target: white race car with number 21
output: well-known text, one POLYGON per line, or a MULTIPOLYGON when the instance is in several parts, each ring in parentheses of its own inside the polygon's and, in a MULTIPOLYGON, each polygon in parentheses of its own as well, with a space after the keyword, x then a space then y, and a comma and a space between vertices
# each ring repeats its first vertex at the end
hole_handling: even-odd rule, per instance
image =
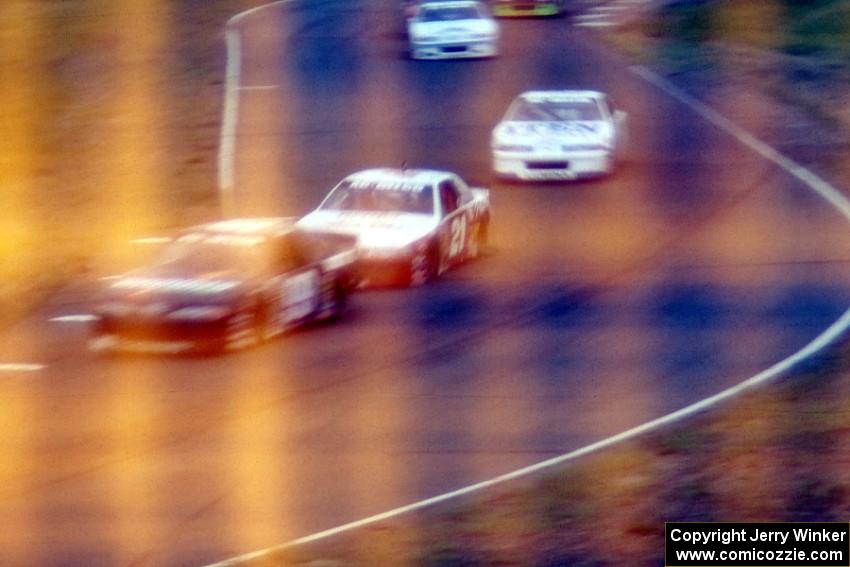
POLYGON ((381 168, 362 171, 348 176, 333 189, 317 209, 298 222, 300 229, 355 235, 358 240, 360 276, 364 285, 404 284, 421 285, 467 259, 477 257, 487 240, 490 217, 489 190, 480 188, 471 188, 456 174, 443 171, 381 168))

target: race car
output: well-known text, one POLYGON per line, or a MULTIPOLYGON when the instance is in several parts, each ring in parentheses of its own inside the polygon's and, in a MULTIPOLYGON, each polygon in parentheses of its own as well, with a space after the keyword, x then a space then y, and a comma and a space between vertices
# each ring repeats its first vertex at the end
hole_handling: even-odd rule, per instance
POLYGON ((608 96, 602 92, 564 90, 560 91, 528 91, 516 98, 492 133, 491 145, 494 171, 499 177, 526 180, 561 180, 604 175, 613 171, 616 160, 622 156, 627 143, 627 114, 614 108, 608 96))
POLYGON ((402 0, 402 8, 406 22, 412 18, 416 16, 420 5, 429 1, 430 0, 402 0))
POLYGON ((349 293, 356 285, 356 239, 338 235, 308 234, 295 228, 294 219, 258 218, 226 220, 189 228, 164 245, 150 265, 114 278, 104 291, 105 298, 95 307, 89 348, 96 351, 131 351, 175 354, 192 351, 233 350, 251 345, 308 322, 334 318, 344 310, 349 293))
POLYGON ((471 188, 457 175, 445 171, 394 169, 367 169, 346 177, 330 192, 317 209, 297 222, 298 227, 306 231, 333 232, 357 237, 362 283, 366 285, 419 285, 431 280, 462 261, 477 257, 487 240, 490 218, 489 191, 482 188, 471 188))
POLYGON ((490 0, 490 4, 493 14, 497 17, 532 17, 555 16, 560 15, 565 13, 567 9, 567 0, 490 0))
POLYGON ((419 4, 407 22, 410 56, 415 59, 478 58, 495 56, 498 51, 499 26, 483 3, 470 0, 456 0, 448 1, 440 0, 419 4))

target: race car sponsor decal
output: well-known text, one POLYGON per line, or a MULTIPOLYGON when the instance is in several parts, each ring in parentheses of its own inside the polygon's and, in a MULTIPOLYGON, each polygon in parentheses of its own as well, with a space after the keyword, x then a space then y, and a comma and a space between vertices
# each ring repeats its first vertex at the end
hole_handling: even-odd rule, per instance
POLYGON ((436 226, 432 216, 428 214, 379 212, 370 211, 323 213, 321 219, 311 219, 314 225, 324 225, 332 228, 335 227, 343 231, 350 230, 378 229, 409 232, 420 232, 432 230, 436 226))
POLYGON ((467 218, 463 213, 453 218, 450 227, 450 235, 449 256, 454 257, 459 255, 465 250, 467 227, 467 218))
POLYGON ((573 102, 594 103, 597 99, 582 93, 558 92, 542 92, 538 93, 527 93, 522 96, 522 98, 531 102, 573 102))
POLYGON ((420 183, 400 180, 385 181, 363 180, 352 180, 350 187, 353 189, 364 189, 384 191, 394 191, 417 192, 424 190, 426 186, 420 183))
POLYGON ((602 126, 598 124, 590 122, 580 122, 553 121, 549 122, 524 122, 508 124, 505 133, 512 134, 528 135, 531 134, 539 135, 546 134, 566 134, 579 136, 598 135, 602 126))
POLYGON ((235 234, 212 234, 192 233, 179 237, 176 242, 185 242, 190 243, 203 242, 211 244, 218 244, 249 247, 263 243, 265 239, 260 236, 250 236, 235 234))
POLYGON ((203 294, 212 293, 218 293, 232 289, 239 285, 236 281, 213 280, 170 278, 127 277, 119 280, 112 284, 112 289, 139 290, 155 290, 174 291, 203 294))

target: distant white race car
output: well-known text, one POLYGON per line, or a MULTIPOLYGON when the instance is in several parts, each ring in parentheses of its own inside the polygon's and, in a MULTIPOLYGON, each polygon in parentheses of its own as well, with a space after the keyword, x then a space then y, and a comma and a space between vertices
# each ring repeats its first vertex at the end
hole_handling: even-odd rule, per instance
POLYGON ((418 59, 470 58, 491 57, 497 55, 498 49, 499 25, 490 12, 488 7, 481 2, 469 0, 436 0, 419 4, 407 22, 411 58, 418 59))
POLYGON ((521 94, 510 106, 502 120, 494 129, 491 144, 494 170, 498 176, 523 180, 560 180, 609 174, 613 171, 617 159, 622 156, 627 143, 627 114, 614 108, 607 95, 597 91, 564 91, 531 91, 521 94))
POLYGON ((490 218, 489 191, 481 188, 471 188, 458 176, 449 172, 426 170, 370 169, 349 175, 334 188, 316 210, 301 219, 296 225, 304 230, 357 236, 360 256, 359 271, 362 285, 409 284, 415 285, 425 283, 458 263, 477 256, 487 239, 490 218))
POLYGON ((567 8, 567 0, 489 0, 495 17, 519 17, 556 16, 565 13, 567 8))

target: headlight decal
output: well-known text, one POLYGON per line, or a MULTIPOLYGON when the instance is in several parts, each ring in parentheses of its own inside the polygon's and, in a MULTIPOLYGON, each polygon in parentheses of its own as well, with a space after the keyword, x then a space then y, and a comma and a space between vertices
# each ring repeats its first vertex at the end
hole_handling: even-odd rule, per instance
POLYGON ((508 144, 505 143, 501 144, 496 144, 496 149, 500 151, 526 152, 530 152, 534 150, 533 146, 520 144, 508 144))

